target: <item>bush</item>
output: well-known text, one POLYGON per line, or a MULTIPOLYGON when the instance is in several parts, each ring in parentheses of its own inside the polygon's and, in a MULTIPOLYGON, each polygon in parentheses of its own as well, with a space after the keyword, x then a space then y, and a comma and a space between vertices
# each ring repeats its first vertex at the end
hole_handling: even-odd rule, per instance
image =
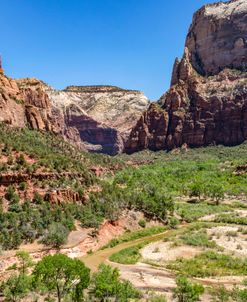
POLYGON ((200 297, 204 292, 204 289, 202 285, 196 283, 192 283, 186 278, 182 276, 180 276, 176 278, 176 282, 177 286, 174 290, 174 297, 177 298, 178 302, 190 302, 199 301, 200 297))
POLYGON ((50 226, 49 226, 47 234, 44 237, 41 241, 41 242, 45 244, 50 245, 57 248, 61 247, 62 245, 66 243, 69 232, 67 228, 63 225, 60 223, 53 222, 50 226))
POLYGON ((173 270, 177 271, 178 273, 183 274, 189 277, 201 277, 199 278, 214 276, 237 275, 246 275, 247 259, 241 259, 233 257, 232 256, 214 252, 215 251, 206 251, 196 256, 192 259, 185 259, 181 258, 171 262, 167 264, 167 268, 173 270))
POLYGON ((7 189, 7 191, 5 195, 5 198, 9 201, 14 204, 19 202, 20 199, 18 194, 16 193, 14 188, 13 186, 9 186, 7 189))
POLYGON ((169 223, 168 224, 171 229, 176 229, 179 224, 179 220, 175 217, 174 216, 169 219, 169 223))
POLYGON ((142 219, 138 221, 138 223, 140 227, 145 228, 146 226, 146 221, 143 219, 142 219))
POLYGON ((26 161, 23 154, 21 154, 16 158, 16 162, 20 165, 22 166, 26 165, 26 161))
POLYGON ((25 191, 27 188, 27 183, 26 182, 22 182, 19 184, 19 188, 21 191, 25 191))
POLYGON ((37 204, 41 204, 43 201, 43 199, 41 195, 37 192, 34 193, 33 202, 37 204))
POLYGON ((206 230, 199 230, 201 231, 189 232, 188 232, 180 236, 180 238, 185 244, 193 246, 198 246, 203 247, 212 248, 216 247, 216 243, 214 241, 210 241, 208 236, 206 230))

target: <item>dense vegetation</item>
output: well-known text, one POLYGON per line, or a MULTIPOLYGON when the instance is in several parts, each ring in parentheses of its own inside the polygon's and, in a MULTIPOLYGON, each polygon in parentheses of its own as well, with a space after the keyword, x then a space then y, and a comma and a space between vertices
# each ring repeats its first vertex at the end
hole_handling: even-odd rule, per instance
MULTIPOLYGON (((44 134, 26 129, 16 130, 1 126, 0 138, 3 154, 7 156, 13 150, 23 152, 36 160, 31 166, 21 157, 17 159, 12 159, 10 164, 3 164, 2 169, 26 169, 30 172, 41 167, 53 171, 76 171, 83 174, 83 181, 79 182, 75 179, 69 180, 62 177, 58 180, 36 185, 54 187, 69 187, 83 195, 87 187, 96 183, 101 189, 89 194, 89 200, 86 205, 76 204, 63 205, 59 208, 44 201, 38 196, 20 203, 18 192, 27 190, 27 183, 20 183, 18 188, 7 187, 5 197, 9 202, 8 212, 0 211, 0 225, 3 231, 0 237, 0 243, 4 249, 16 248, 21 243, 40 238, 45 244, 60 245, 67 241, 65 237, 73 228, 75 219, 79 220, 83 226, 97 228, 104 219, 113 221, 118 218, 123 209, 129 208, 143 211, 148 218, 155 218, 165 223, 169 221, 176 226, 178 222, 172 216, 175 212, 186 222, 194 221, 203 216, 232 210, 231 206, 219 204, 226 194, 231 195, 238 195, 246 192, 247 179, 245 174, 237 176, 234 172, 237 165, 245 162, 246 145, 231 148, 218 146, 180 152, 176 154, 161 152, 156 153, 144 152, 130 156, 122 155, 120 159, 105 156, 82 153, 56 136, 44 134), (130 167, 116 173, 115 177, 110 177, 103 180, 96 179, 89 170, 92 165, 98 164, 110 168, 118 166, 124 168, 123 160, 136 162, 149 163, 138 168, 130 167), (60 238, 55 238, 54 231, 59 228, 57 222, 65 228, 60 238), (186 203, 180 201, 179 196, 189 196, 197 203, 186 203), (212 203, 202 202, 205 198, 212 203)), ((244 218, 221 215, 217 220, 223 222, 227 220, 245 222, 244 218)))
MULTIPOLYGON (((0 245, 2 250, 15 249, 22 243, 31 243, 36 240, 49 247, 59 248, 66 243, 68 234, 75 229, 75 221, 83 227, 93 227, 97 236, 97 229, 104 220, 115 221, 125 209, 142 211, 146 217, 138 222, 140 230, 132 233, 127 231, 124 235, 110 241, 104 248, 113 247, 117 244, 160 233, 167 229, 176 229, 179 223, 190 224, 187 229, 170 230, 169 240, 175 245, 187 244, 204 250, 192 259, 178 259, 164 265, 179 274, 174 295, 178 301, 197 301, 203 292, 203 288, 185 278, 196 277, 221 276, 227 274, 246 275, 247 260, 224 254, 206 232, 203 223, 195 223, 198 219, 208 215, 214 214, 213 222, 204 225, 224 224, 247 225, 246 217, 233 211, 247 206, 236 201, 247 192, 247 178, 245 173, 240 174, 236 173, 237 166, 246 163, 246 144, 232 148, 217 146, 173 153, 159 152, 155 153, 143 152, 131 156, 123 155, 112 158, 108 156, 88 154, 77 150, 56 136, 26 129, 16 130, 1 126, 0 137, 0 154, 4 159, 0 164, 1 173, 22 172, 29 174, 43 172, 55 173, 57 177, 51 180, 35 180, 31 184, 24 181, 14 184, 1 186, 0 210, 0 245), (45 190, 68 188, 80 195, 80 202, 52 203, 35 191, 31 199, 27 193, 30 185, 45 190), (92 171, 93 166, 104 167, 106 171, 115 171, 97 178, 92 171), (155 219, 165 225, 148 228, 147 224, 150 219, 155 219), (63 172, 79 173, 81 178, 74 177, 68 178, 60 176, 63 172), (176 236, 172 235, 173 230, 176 236)), ((0 286, 7 301, 17 301, 31 293, 50 299, 55 297, 60 301, 87 301, 107 301, 113 298, 117 301, 129 301, 130 298, 139 299, 140 293, 127 282, 120 281, 118 271, 102 264, 97 273, 90 276, 87 268, 80 261, 68 259, 63 255, 45 257, 35 267, 26 254, 18 254, 21 266, 16 264, 13 275, 0 286), (61 279, 64 283, 56 284, 58 268, 61 268, 61 279)), ((141 259, 140 250, 146 242, 139 244, 131 246, 112 255, 109 260, 120 263, 133 264, 141 259)), ((236 289, 230 293, 224 290, 217 292, 242 302, 246 297, 246 289, 236 289)), ((154 295, 148 301, 158 302, 165 301, 164 297, 158 297, 154 295)))
MULTIPOLYGON (((0 144, 2 147, 1 152, 10 157, 10 163, 11 161, 11 151, 13 150, 23 152, 32 158, 37 160, 33 167, 29 167, 30 171, 35 171, 40 166, 45 167, 50 171, 55 171, 59 172, 64 171, 76 171, 84 174, 85 179, 91 183, 92 179, 92 176, 89 170, 92 166, 99 165, 112 169, 124 167, 124 163, 122 160, 105 155, 92 154, 90 153, 80 151, 75 147, 66 142, 60 137, 53 134, 43 133, 25 128, 23 129, 16 129, 10 128, 0 123, 0 144)), ((18 165, 13 166, 4 164, 1 164, 1 171, 8 170, 11 166, 14 170, 18 170, 18 165)))
POLYGON ((64 301, 72 301, 76 302, 89 301, 109 301, 113 299, 120 302, 125 302, 132 298, 140 298, 140 292, 133 287, 128 281, 121 281, 118 269, 113 269, 109 266, 102 264, 99 268, 98 272, 90 276, 90 270, 79 260, 70 258, 62 254, 58 254, 46 256, 35 265, 31 260, 30 256, 25 252, 21 252, 17 254, 19 262, 12 267, 13 273, 8 279, 0 284, 0 291, 6 299, 5 301, 10 301, 15 302, 28 297, 33 298, 37 301, 39 296, 48 301, 55 301, 54 298, 59 302, 64 301), (32 268, 32 274, 29 273, 30 268, 32 268))

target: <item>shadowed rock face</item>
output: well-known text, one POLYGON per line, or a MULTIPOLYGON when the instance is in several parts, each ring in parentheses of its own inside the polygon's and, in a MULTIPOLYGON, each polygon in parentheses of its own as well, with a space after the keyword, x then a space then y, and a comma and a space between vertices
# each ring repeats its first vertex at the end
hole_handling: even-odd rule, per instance
POLYGON ((172 75, 171 88, 160 99, 156 105, 152 104, 139 120, 132 130, 128 140, 125 145, 125 152, 131 153, 148 148, 152 150, 169 150, 186 144, 192 147, 197 147, 211 144, 238 145, 247 139, 247 74, 246 70, 247 54, 246 42, 247 36, 247 2, 243 0, 237 0, 226 3, 220 3, 203 7, 194 16, 187 39, 183 59, 175 61, 172 75))

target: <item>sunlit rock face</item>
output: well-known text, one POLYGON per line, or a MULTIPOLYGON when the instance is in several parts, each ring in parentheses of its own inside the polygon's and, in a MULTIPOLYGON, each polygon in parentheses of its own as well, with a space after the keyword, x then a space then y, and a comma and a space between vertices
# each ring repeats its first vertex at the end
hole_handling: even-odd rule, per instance
POLYGON ((204 75, 214 75, 226 68, 245 70, 247 69, 246 55, 247 51, 247 0, 236 0, 225 3, 221 2, 217 4, 205 6, 195 13, 186 41, 186 46, 188 49, 191 56, 191 61, 192 65, 197 72, 204 75))
POLYGON ((236 145, 241 143, 247 139, 247 71, 246 67, 247 59, 247 0, 236 0, 230 2, 204 6, 195 14, 188 34, 183 58, 175 60, 171 81, 171 88, 163 95, 155 106, 152 104, 139 120, 133 129, 125 145, 125 152, 131 153, 148 148, 152 150, 169 150, 180 147, 184 144, 193 147, 197 147, 212 144, 236 145))
POLYGON ((43 84, 41 81, 34 79, 30 79, 14 80, 6 76, 2 73, 0 76, 0 121, 14 127, 18 127, 22 128, 27 126, 33 129, 44 131, 51 131, 57 133, 60 131, 52 117, 51 112, 51 104, 49 99, 43 88, 43 84))
POLYGON ((136 121, 140 118, 142 112, 146 110, 148 106, 148 100, 141 91, 126 90, 112 86, 70 86, 62 91, 57 91, 47 86, 46 91, 51 101, 54 112, 63 117, 64 131, 65 133, 72 128, 77 138, 71 138, 74 140, 81 141, 86 149, 90 151, 99 152, 114 155, 122 152, 124 147, 124 143, 136 121))

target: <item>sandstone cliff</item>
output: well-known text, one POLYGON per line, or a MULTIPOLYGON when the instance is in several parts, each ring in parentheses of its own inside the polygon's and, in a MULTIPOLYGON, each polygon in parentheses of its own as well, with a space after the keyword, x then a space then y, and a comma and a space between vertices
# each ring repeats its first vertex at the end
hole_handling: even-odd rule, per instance
POLYGON ((122 152, 124 143, 136 121, 148 106, 148 100, 141 92, 121 89, 117 87, 109 86, 71 86, 62 91, 55 90, 39 80, 26 78, 27 79, 14 80, 0 73, 0 121, 8 124, 14 127, 29 127, 36 130, 47 131, 61 135, 66 140, 76 145, 83 150, 106 153, 112 155, 122 152))
POLYGON ((0 76, 0 121, 15 127, 23 127, 27 126, 33 129, 48 131, 59 133, 60 130, 56 122, 51 115, 51 104, 49 99, 43 88, 43 83, 35 79, 25 79, 16 81, 2 74, 0 76))
POLYGON ((247 54, 247 2, 243 0, 235 0, 228 2, 205 6, 195 13, 186 41, 185 51, 182 60, 176 59, 172 75, 171 88, 160 99, 157 104, 151 104, 148 110, 143 115, 132 130, 129 138, 125 146, 125 152, 130 153, 145 149, 158 150, 164 149, 169 150, 186 144, 192 147, 197 147, 211 144, 238 145, 247 139, 247 74, 246 70, 247 54))
POLYGON ((148 101, 144 94, 138 91, 126 90, 117 87, 109 86, 71 86, 62 91, 58 91, 46 86, 46 91, 52 104, 53 111, 60 116, 62 116, 64 127, 63 132, 66 137, 69 136, 68 131, 77 133, 77 141, 82 141, 86 150, 105 153, 113 155, 122 152, 126 138, 129 134, 131 129, 139 118, 143 111, 147 109, 148 101))

